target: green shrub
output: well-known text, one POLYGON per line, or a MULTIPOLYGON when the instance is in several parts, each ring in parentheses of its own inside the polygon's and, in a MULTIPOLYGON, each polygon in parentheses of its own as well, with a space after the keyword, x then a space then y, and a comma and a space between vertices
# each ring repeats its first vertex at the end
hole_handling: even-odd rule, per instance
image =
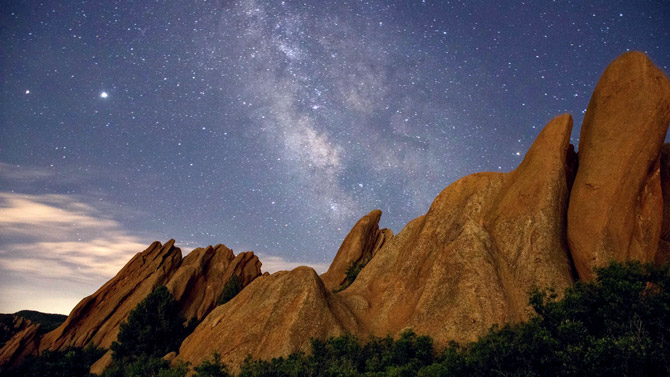
POLYGON ((194 368, 196 373, 193 377, 230 377, 230 374, 227 373, 227 366, 221 361, 221 357, 219 353, 214 353, 211 361, 207 360, 202 363, 194 368))
POLYGON ((170 352, 177 351, 181 343, 187 334, 184 325, 185 320, 180 313, 180 307, 166 287, 159 286, 143 300, 130 313, 127 321, 121 324, 117 340, 111 346, 114 360, 135 359, 143 356, 156 357, 161 357, 170 352))
POLYGON ((217 304, 220 305, 224 304, 229 301, 237 295, 243 288, 242 282, 238 275, 233 274, 230 279, 226 283, 217 301, 217 304))

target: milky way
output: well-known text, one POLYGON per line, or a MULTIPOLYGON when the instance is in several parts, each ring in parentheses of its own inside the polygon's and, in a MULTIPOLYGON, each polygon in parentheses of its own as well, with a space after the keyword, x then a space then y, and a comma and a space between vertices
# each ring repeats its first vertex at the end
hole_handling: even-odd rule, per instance
POLYGON ((305 262, 322 270, 332 259, 345 235, 356 220, 376 207, 384 212, 380 225, 398 232, 410 220, 426 212, 433 198, 452 181, 476 171, 508 171, 516 167, 543 126, 556 115, 569 111, 575 120, 572 143, 578 143, 580 124, 592 90, 608 62, 627 50, 642 50, 668 74, 670 61, 670 4, 666 1, 516 2, 466 1, 248 1, 37 2, 27 1, 2 5, 0 41, 0 287, 0 312, 31 308, 65 312, 84 295, 89 294, 151 241, 175 238, 185 252, 202 245, 223 243, 237 251, 255 250, 269 271, 305 262))

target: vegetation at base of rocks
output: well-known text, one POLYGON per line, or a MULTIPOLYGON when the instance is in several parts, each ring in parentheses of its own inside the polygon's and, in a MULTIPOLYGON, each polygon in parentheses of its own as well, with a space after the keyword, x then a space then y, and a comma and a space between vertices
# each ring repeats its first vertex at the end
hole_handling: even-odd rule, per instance
POLYGON ((214 353, 211 360, 206 360, 198 366, 194 368, 195 372, 194 377, 231 377, 227 370, 227 366, 222 362, 220 354, 214 353))
POLYGON ((410 332, 404 333, 398 340, 374 338, 363 347, 353 336, 334 337, 325 342, 313 341, 311 356, 299 353, 269 361, 253 361, 249 359, 243 364, 240 376, 249 377, 272 376, 418 376, 422 377, 479 376, 670 376, 670 267, 632 262, 626 264, 614 263, 597 271, 597 279, 591 282, 579 282, 565 292, 564 297, 560 300, 551 291, 537 291, 532 294, 530 302, 537 314, 526 323, 493 328, 475 343, 464 345, 453 343, 438 355, 433 355, 430 338, 417 336, 410 332))
POLYGON ((247 359, 242 366, 238 377, 255 377, 266 376, 271 377, 290 376, 415 376, 420 369, 432 364, 435 360, 432 339, 427 336, 417 336, 413 331, 407 330, 396 341, 390 337, 383 338, 371 337, 364 346, 354 335, 346 335, 326 340, 312 340, 311 346, 312 350, 311 354, 298 353, 285 357, 276 358, 269 361, 247 359))
POLYGON ((132 360, 126 360, 122 362, 116 362, 103 373, 102 377, 185 377, 188 371, 188 364, 182 363, 171 367, 169 362, 159 357, 151 356, 144 354, 132 360))
POLYGON ((111 346, 114 361, 132 361, 144 357, 161 357, 170 352, 177 351, 182 341, 188 334, 188 329, 184 325, 185 320, 180 313, 181 308, 172 295, 165 286, 159 286, 136 306, 130 313, 127 321, 121 324, 117 340, 111 346))
MULTIPOLYGON (((440 353, 434 353, 432 338, 406 331, 397 339, 372 337, 364 345, 352 334, 324 340, 311 340, 311 354, 299 353, 266 361, 247 358, 241 367, 239 377, 305 376, 309 377, 352 376, 380 377, 389 376, 449 377, 456 376, 670 376, 670 266, 659 267, 637 263, 613 264, 597 271, 597 279, 591 282, 579 282, 565 292, 561 299, 549 291, 537 291, 532 294, 530 302, 537 314, 526 323, 493 328, 475 343, 464 345, 453 343, 440 353)), ((79 361, 89 366, 96 358, 76 356, 79 351, 73 350, 62 353, 46 353, 25 363, 19 374, 0 373, 0 377, 49 375, 56 376, 85 376, 89 368, 77 367, 79 361), (62 373, 69 368, 75 372, 62 373)), ((160 377, 184 377, 188 371, 186 363, 172 367, 158 356, 143 355, 118 361, 104 373, 105 377, 147 376, 160 377)), ((195 368, 195 377, 226 377, 231 376, 219 355, 215 355, 195 368)))
POLYGON ((4 371, 0 371, 0 377, 42 377, 46 376, 53 377, 86 377, 90 376, 89 371, 90 366, 104 354, 104 349, 90 348, 69 348, 63 351, 46 351, 40 356, 33 356, 26 358, 19 367, 4 371))
POLYGON ((242 280, 236 275, 234 273, 226 283, 217 301, 217 305, 221 305, 226 303, 236 296, 243 288, 242 280))

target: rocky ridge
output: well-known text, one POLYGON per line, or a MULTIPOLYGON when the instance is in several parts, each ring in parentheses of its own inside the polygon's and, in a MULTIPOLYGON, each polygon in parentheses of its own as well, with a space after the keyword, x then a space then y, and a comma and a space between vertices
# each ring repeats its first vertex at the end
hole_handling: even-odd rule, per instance
MULTIPOLYGON (((511 173, 477 173, 463 178, 446 187, 436 198, 426 214, 409 222, 398 235, 379 227, 381 211, 375 210, 360 219, 345 238, 328 271, 319 277, 309 266, 260 276, 260 261, 251 253, 234 254, 222 245, 195 250, 184 259, 172 240, 162 246, 158 241, 132 259, 117 275, 94 294, 81 301, 64 324, 38 341, 39 350, 88 345, 109 346, 131 309, 157 285, 166 285, 181 304, 185 315, 203 320, 183 342, 175 359, 196 365, 217 351, 233 369, 249 354, 257 358, 269 358, 307 349, 310 339, 352 333, 361 337, 395 335, 408 328, 433 337, 438 348, 451 340, 472 341, 487 331, 492 324, 524 321, 532 311, 527 304, 530 289, 552 287, 559 292, 579 279, 590 279, 594 268, 613 260, 668 261, 670 256, 670 145, 661 146, 670 121, 670 81, 643 53, 629 52, 616 59, 605 71, 590 102, 581 132, 578 156, 570 142, 572 119, 567 113, 554 118, 543 129, 519 166, 511 173), (237 297, 216 308, 213 301, 233 272, 243 279, 245 287, 237 297), (350 265, 368 262, 353 283, 345 289, 343 285, 350 265)), ((0 354, 0 363, 7 360, 4 346, 0 354)))

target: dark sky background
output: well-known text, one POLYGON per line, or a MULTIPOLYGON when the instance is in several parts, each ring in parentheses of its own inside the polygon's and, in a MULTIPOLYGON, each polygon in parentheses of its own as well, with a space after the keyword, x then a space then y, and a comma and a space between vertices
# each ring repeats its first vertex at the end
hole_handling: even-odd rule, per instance
POLYGON ((155 240, 175 238, 185 253, 198 246, 223 243, 237 251, 252 250, 260 254, 266 272, 308 263, 323 272, 350 228, 360 217, 377 207, 384 213, 380 224, 398 233, 408 221, 426 212, 435 196, 451 182, 477 171, 509 171, 517 166, 544 124, 565 111, 574 116, 573 143, 578 143, 581 122, 593 88, 608 63, 627 50, 642 50, 668 74, 670 63, 670 1, 257 1, 27 1, 1 1, 0 25, 0 313, 29 308, 64 313, 110 278, 131 256, 155 240))

